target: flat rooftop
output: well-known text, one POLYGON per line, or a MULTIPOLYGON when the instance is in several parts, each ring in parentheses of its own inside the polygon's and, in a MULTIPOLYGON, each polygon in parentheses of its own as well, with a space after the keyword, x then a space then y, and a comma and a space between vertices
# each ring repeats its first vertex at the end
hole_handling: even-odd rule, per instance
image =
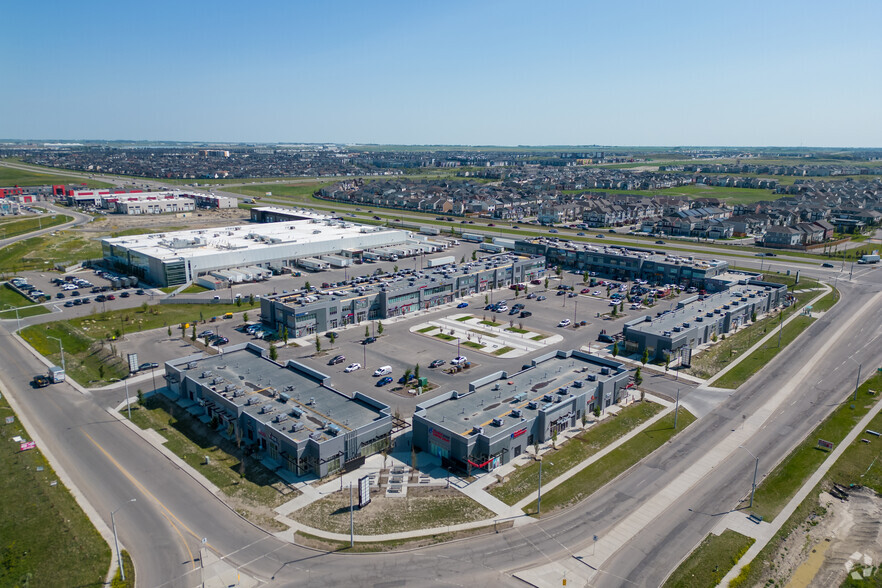
POLYGON ((309 296, 315 297, 317 301, 337 298, 345 300, 362 297, 385 289, 393 295, 395 290, 425 287, 441 284, 448 280, 493 270, 511 267, 516 261, 529 258, 525 256, 511 253, 505 253, 483 257, 476 261, 466 263, 419 270, 405 269, 395 273, 377 276, 354 278, 322 290, 318 293, 299 292, 295 293, 285 293, 265 297, 287 304, 297 304, 309 296))
POLYGON ((728 290, 707 296, 700 300, 696 297, 686 300, 684 305, 644 323, 640 323, 630 328, 651 334, 662 335, 668 331, 675 333, 674 328, 682 326, 684 322, 693 326, 697 317, 705 317, 707 313, 711 313, 722 316, 758 298, 763 298, 773 289, 769 286, 765 286, 741 284, 734 286, 728 290))
POLYGON ((569 357, 553 356, 531 368, 504 378, 478 380, 473 392, 439 403, 426 409, 426 419, 441 424, 453 431, 467 436, 475 427, 485 427, 491 424, 494 418, 516 418, 509 415, 513 409, 520 409, 523 417, 528 419, 537 415, 540 409, 550 404, 555 404, 555 398, 565 398, 568 393, 579 394, 589 391, 593 394, 599 383, 620 373, 614 365, 621 365, 614 361, 612 366, 593 356, 581 353, 569 357), (581 381, 582 387, 572 387, 576 381, 581 381), (532 401, 536 402, 535 408, 528 408, 532 401), (588 381, 589 375, 593 375, 596 381, 588 381), (601 373, 604 368, 610 369, 608 374, 601 373), (544 400, 550 394, 551 400, 544 400))
POLYGON ((158 258, 192 258, 223 253, 233 254, 237 250, 247 249, 252 251, 286 244, 295 245, 305 245, 334 242, 363 235, 387 235, 405 240, 407 232, 399 229, 386 229, 374 226, 356 224, 324 215, 300 211, 290 211, 304 217, 300 220, 271 223, 254 223, 225 227, 188 230, 102 239, 102 242, 136 251, 142 254, 158 258))
POLYGON ((201 359, 181 362, 197 365, 184 373, 209 387, 235 405, 243 408, 245 412, 295 441, 302 441, 315 434, 314 439, 321 441, 332 437, 325 424, 335 424, 339 429, 338 435, 366 425, 384 416, 380 409, 321 384, 321 378, 326 376, 303 365, 304 372, 297 369, 298 364, 291 362, 283 367, 259 355, 246 347, 201 359), (303 423, 299 431, 291 431, 293 423, 303 423), (294 417, 291 412, 295 409, 301 413, 299 417, 294 417), (284 414, 282 422, 273 421, 284 414))
POLYGON ((727 262, 722 260, 697 258, 693 256, 682 256, 653 249, 628 248, 621 246, 608 246, 601 243, 586 243, 543 237, 527 240, 532 243, 541 243, 549 246, 560 247, 568 250, 593 252, 606 255, 638 259, 659 263, 670 263, 698 268, 705 268, 727 266, 727 262))

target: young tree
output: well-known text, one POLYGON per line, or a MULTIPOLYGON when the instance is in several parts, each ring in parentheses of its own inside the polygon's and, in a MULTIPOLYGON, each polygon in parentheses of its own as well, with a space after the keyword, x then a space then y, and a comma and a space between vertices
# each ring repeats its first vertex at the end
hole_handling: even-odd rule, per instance
POLYGON ((304 285, 304 288, 308 291, 312 290, 311 289, 311 285, 309 281, 306 281, 304 285))
MULTIPOLYGON (((649 358, 649 353, 648 349, 645 349, 641 358, 641 363, 644 365, 648 362, 649 358)), ((639 367, 638 369, 638 374, 639 372, 639 367)))
POLYGON ((404 377, 405 387, 410 380, 410 375, 412 374, 412 370, 410 368, 406 368, 404 372, 404 377))
POLYGON ((617 306, 613 306, 611 313, 612 318, 613 317, 616 317, 618 313, 617 311, 618 307, 617 306))
POLYGON ((253 294, 249 294, 249 304, 252 308, 253 307, 255 302, 253 294))
POLYGON ((172 333, 172 330, 170 326, 169 325, 165 325, 167 326, 167 336, 171 337, 172 333))
POLYGON ((143 406, 144 402, 144 397, 143 393, 141 389, 137 389, 137 403, 139 406, 143 406))
POLYGON ((334 344, 336 340, 337 336, 335 332, 333 332, 333 331, 329 333, 329 336, 331 344, 334 344))
POLYGON ((562 273, 562 269, 560 265, 559 265, 555 267, 555 274, 559 277, 560 277, 562 273))
POLYGON ((514 298, 518 298, 519 291, 520 290, 516 287, 514 291, 514 298))
POLYGON ((276 361, 278 357, 278 353, 277 349, 274 345, 270 344, 269 353, 269 357, 272 361, 276 361))
POLYGON ((99 379, 103 380, 105 375, 105 368, 103 363, 98 365, 98 371, 99 379))
POLYGON ((371 337, 370 336, 370 330, 369 326, 366 325, 365 330, 365 338, 371 337))
POLYGON ((394 265, 393 268, 393 272, 396 273, 399 271, 399 267, 398 265, 394 265))
POLYGON ((489 304, 489 299, 487 294, 485 294, 484 299, 484 303, 485 305, 489 304))
POLYGON ((666 354, 665 357, 665 371, 667 372, 669 368, 670 360, 670 354, 666 354))
POLYGON ((196 329, 195 322, 192 327, 191 337, 191 341, 195 342, 196 340, 196 329))
POLYGON ((315 336, 315 343, 316 353, 319 353, 321 350, 321 342, 317 334, 315 336))
POLYGON ((242 299, 241 297, 237 297, 236 299, 235 297, 235 303, 237 307, 241 307, 242 303, 242 299))
POLYGON ((617 357, 617 356, 619 353, 618 341, 613 344, 612 351, 612 353, 613 357, 617 357))
POLYGON ((419 380, 420 374, 420 368, 419 364, 416 364, 414 367, 413 372, 415 376, 416 379, 419 380))
POLYGON ((249 318, 249 316, 247 312, 244 312, 243 315, 243 320, 244 322, 248 322, 249 318))
POLYGON ((755 311, 753 311, 751 315, 751 322, 756 322, 757 318, 757 315, 755 311))
POLYGON ((640 385, 641 385, 643 380, 640 367, 637 367, 635 371, 634 379, 635 385, 639 386, 640 385))
POLYGON ((461 259, 461 264, 464 264, 465 262, 465 256, 463 255, 461 259))
POLYGON ((287 346, 288 342, 289 335, 288 331, 287 326, 283 326, 282 331, 282 338, 285 345, 287 346))
POLYGON ((472 254, 472 261, 476 261, 477 259, 477 251, 473 251, 472 254))
POLYGON ((199 318, 200 322, 204 322, 203 310, 202 312, 200 309, 199 318))
POLYGON ((549 283, 549 279, 547 276, 544 281, 544 286, 547 291, 549 283))
POLYGON ((384 329, 383 325, 381 321, 378 321, 377 326, 377 334, 382 336, 384 329))

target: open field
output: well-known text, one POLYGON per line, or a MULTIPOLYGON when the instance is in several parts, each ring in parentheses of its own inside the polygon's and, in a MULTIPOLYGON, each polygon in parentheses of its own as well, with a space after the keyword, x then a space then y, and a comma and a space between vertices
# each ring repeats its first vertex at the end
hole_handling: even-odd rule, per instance
POLYGON ((87 238, 77 231, 62 231, 54 235, 48 235, 26 239, 14 243, 2 249, 0 257, 0 275, 10 275, 20 271, 53 268, 55 263, 73 263, 85 259, 99 258, 102 254, 100 244, 97 240, 87 238))
POLYGON ((681 563, 664 584, 662 588, 712 588, 718 585, 721 580, 755 541, 755 539, 740 534, 727 528, 719 537, 713 534, 708 535, 688 558, 681 563))
MULTIPOLYGON (((683 407, 679 407, 678 428, 674 429, 674 413, 669 413, 654 424, 586 468, 543 495, 543 504, 547 513, 566 508, 585 499, 647 456, 695 421, 695 417, 683 407)), ((536 513, 537 503, 533 501, 523 509, 528 513, 536 513)))
MULTIPOLYGON (((268 470, 257 459, 243 458, 236 446, 235 438, 226 438, 161 395, 153 395, 145 400, 143 406, 133 407, 131 420, 142 429, 153 429, 168 440, 165 446, 221 489, 235 509, 257 524, 265 527, 278 529, 280 524, 273 520, 273 508, 296 496, 298 492, 268 470), (210 464, 205 463, 205 455, 210 458, 210 464)), ((120 413, 127 418, 127 410, 120 413)))
POLYGON ((38 230, 60 225, 74 220, 70 216, 52 213, 50 214, 20 218, 16 220, 7 220, 0 222, 0 239, 4 239, 18 236, 38 230))
MULTIPOLYGON (((643 402, 626 407, 615 417, 610 417, 592 426, 587 430, 559 447, 556 451, 546 454, 547 462, 543 467, 543 479, 546 483, 551 481, 579 464, 592 455, 626 434, 663 409, 659 404, 643 402)), ((506 477, 505 481, 489 487, 489 493, 507 504, 513 505, 537 490, 538 482, 539 462, 532 462, 527 465, 518 467, 506 477)))
MULTIPOLYGON (((374 535, 445 526, 488 519, 493 517, 493 513, 455 489, 422 487, 409 485, 406 496, 387 498, 382 491, 372 491, 372 503, 363 510, 355 509, 353 515, 355 534, 374 535)), ((295 520, 310 527, 338 533, 349 533, 349 489, 329 495, 289 515, 295 520)))
POLYGON ((111 187, 114 185, 82 177, 70 176, 54 173, 47 168, 47 173, 42 173, 35 171, 27 171, 20 169, 0 166, 0 186, 35 186, 69 184, 84 184, 90 187, 97 188, 106 188, 111 187))
MULTIPOLYGON (((27 432, 17 419, 11 424, 0 424, 0 436, 4 440, 0 450, 0 509, 0 586, 96 586, 102 586, 110 563, 111 551, 64 485, 57 481, 57 476, 38 448, 22 452, 19 445, 10 439, 17 435, 26 440, 30 440, 27 432)), ((13 414, 6 400, 0 398, 0 423, 13 414)))

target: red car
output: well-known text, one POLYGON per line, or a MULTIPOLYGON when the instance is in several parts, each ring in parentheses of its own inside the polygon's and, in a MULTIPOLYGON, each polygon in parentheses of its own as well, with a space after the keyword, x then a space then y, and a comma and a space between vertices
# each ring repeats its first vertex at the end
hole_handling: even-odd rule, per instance
POLYGON ((106 298, 108 301, 115 300, 115 295, 111 294, 108 294, 106 298))
POLYGON ((585 288, 580 291, 581 294, 590 294, 591 291, 590 288, 585 288))

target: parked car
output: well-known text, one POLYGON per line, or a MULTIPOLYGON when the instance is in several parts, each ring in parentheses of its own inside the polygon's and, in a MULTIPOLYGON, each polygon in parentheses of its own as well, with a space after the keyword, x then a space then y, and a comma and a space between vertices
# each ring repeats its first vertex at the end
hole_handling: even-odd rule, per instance
POLYGON ((62 292, 60 292, 56 294, 56 298, 59 299, 63 299, 65 298, 65 294, 62 292))
POLYGON ((383 377, 376 382, 376 387, 381 387, 389 384, 393 382, 393 378, 389 376, 385 376, 387 377, 383 377))
POLYGON ((832 268, 835 266, 831 263, 824 263, 823 262, 822 267, 827 268, 832 268))
POLYGON ((560 321, 557 326, 560 327, 566 327, 570 325, 571 323, 572 322, 568 319, 564 319, 560 321))
POLYGON ((364 345, 371 344, 375 342, 376 342, 376 337, 368 337, 364 339, 362 343, 364 345))
POLYGON ((400 384, 404 384, 417 378, 416 377, 413 373, 409 373, 406 378, 403 374, 399 379, 398 382, 400 384))
POLYGON ((338 355, 329 360, 328 365, 336 365, 341 363, 345 361, 345 356, 343 355, 338 355))
POLYGON ((139 289, 135 291, 136 295, 145 295, 145 291, 143 289, 139 289))
POLYGON ((373 376, 377 377, 378 376, 384 376, 390 374, 392 371, 392 367, 387 365, 388 366, 383 366, 379 368, 373 372, 373 376))
POLYGON ((116 295, 110 294, 106 296, 106 300, 110 301, 115 300, 115 296, 116 295))
POLYGON ((65 302, 64 305, 66 307, 73 307, 74 305, 74 303, 73 302, 69 300, 70 301, 65 302))
POLYGON ((124 291, 120 293, 120 297, 123 298, 127 298, 131 295, 130 294, 128 291, 124 291))
POLYGON ((437 359, 431 362, 428 367, 430 368, 434 368, 439 367, 445 364, 445 360, 437 359))
POLYGON ((543 301, 547 299, 547 297, 543 295, 541 295, 536 298, 537 301, 543 301))
POLYGON ((229 343, 229 339, 225 337, 222 336, 217 338, 213 341, 214 346, 223 345, 229 343))
POLYGON ((103 302, 108 298, 104 295, 97 295, 95 299, 96 302, 103 302))
POLYGON ((361 364, 357 363, 353 363, 349 365, 344 369, 344 372, 349 373, 361 369, 361 364))
POLYGON ((526 299, 534 299, 538 296, 534 293, 529 293, 526 297, 526 299))
POLYGON ((578 236, 586 236, 586 233, 582 232, 578 232, 577 235, 578 236))
POLYGON ((466 302, 462 302, 457 305, 457 308, 465 308, 469 306, 470 305, 466 302))
POLYGON ((528 311, 522 311, 519 316, 519 318, 526 318, 532 316, 532 312, 528 311))
POLYGON ((459 356, 451 360, 451 365, 457 366, 458 365, 464 364, 468 361, 466 357, 464 356, 459 356))
POLYGON ((152 369, 158 367, 158 363, 154 362, 146 362, 141 364, 138 368, 139 371, 144 370, 152 369))

